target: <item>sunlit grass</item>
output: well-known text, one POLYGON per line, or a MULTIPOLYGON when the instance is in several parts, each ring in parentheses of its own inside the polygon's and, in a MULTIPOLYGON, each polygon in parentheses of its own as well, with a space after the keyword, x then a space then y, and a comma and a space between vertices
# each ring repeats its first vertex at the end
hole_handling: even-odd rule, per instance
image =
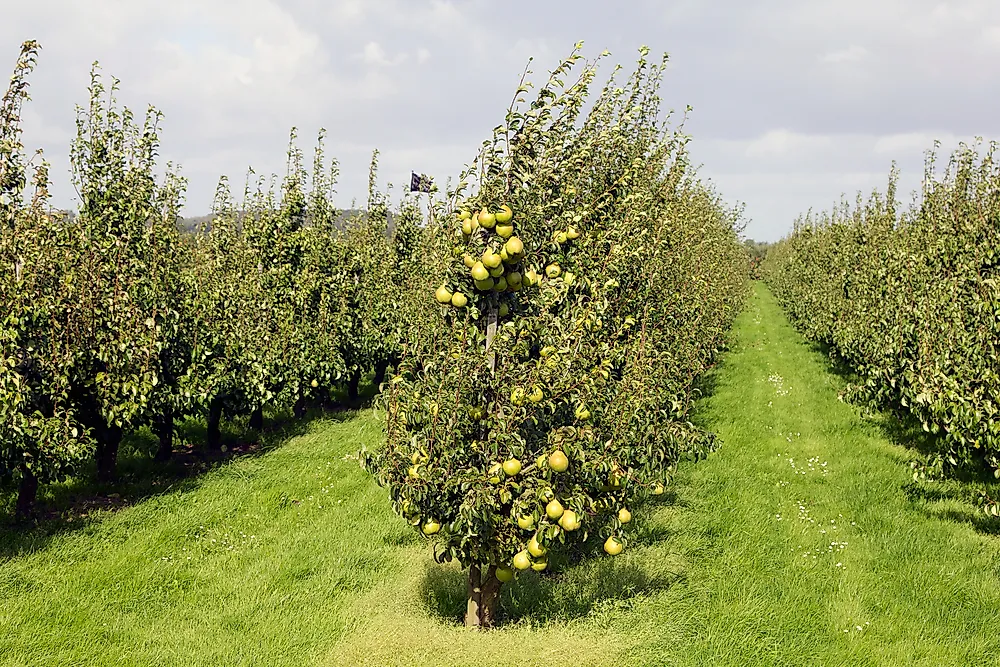
POLYGON ((972 519, 974 510, 948 494, 913 494, 908 460, 912 455, 836 397, 843 380, 829 370, 827 360, 790 329, 768 292, 760 287, 736 327, 734 343, 698 413, 698 421, 720 434, 721 448, 706 461, 685 467, 666 501, 636 509, 636 537, 622 556, 598 558, 549 577, 527 576, 505 591, 506 625, 492 633, 471 633, 459 625, 465 582, 457 567, 434 564, 428 544, 390 511, 387 496, 345 456, 379 441, 380 422, 370 411, 310 422, 277 448, 215 468, 195 480, 127 507, 30 536, 6 530, 0 537, 0 663, 12 665, 797 665, 1000 665, 1000 538, 972 519))

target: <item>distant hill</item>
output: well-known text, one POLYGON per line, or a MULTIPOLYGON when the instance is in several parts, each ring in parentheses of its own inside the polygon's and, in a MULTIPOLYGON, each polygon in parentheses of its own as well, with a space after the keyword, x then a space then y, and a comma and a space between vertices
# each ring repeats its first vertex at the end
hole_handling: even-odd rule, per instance
POLYGON ((215 215, 211 214, 205 215, 196 217, 181 217, 178 223, 180 228, 184 231, 191 233, 198 232, 202 227, 202 225, 208 223, 208 228, 215 215))
MULTIPOLYGON (((207 215, 192 217, 180 217, 179 224, 182 230, 191 233, 196 233, 205 225, 210 229, 212 220, 214 217, 213 213, 207 215)), ((357 215, 365 215, 364 209, 347 209, 340 211, 337 219, 334 224, 337 229, 342 228, 345 221, 357 215)), ((394 217, 391 211, 388 214, 388 223, 387 228, 390 233, 394 228, 394 217)))
MULTIPOLYGON (((214 218, 214 214, 201 215, 203 216, 185 217, 179 218, 178 224, 182 231, 189 233, 198 233, 204 225, 207 229, 211 229, 211 223, 214 218)), ((341 211, 337 219, 334 224, 336 228, 342 228, 345 221, 357 215, 365 215, 364 209, 347 209, 341 211)), ((71 221, 76 217, 76 212, 71 210, 54 210, 53 213, 65 217, 71 221)), ((388 223, 387 228, 390 233, 394 230, 394 217, 391 211, 388 214, 388 223)))

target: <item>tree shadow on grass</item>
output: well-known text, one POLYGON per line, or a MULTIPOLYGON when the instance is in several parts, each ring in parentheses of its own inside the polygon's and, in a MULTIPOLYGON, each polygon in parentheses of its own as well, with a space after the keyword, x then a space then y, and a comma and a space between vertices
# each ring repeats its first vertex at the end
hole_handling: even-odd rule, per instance
MULTIPOLYGON (((943 477, 917 478, 902 485, 903 493, 926 515, 943 520, 969 524, 978 532, 993 535, 1000 535, 1000 518, 987 513, 983 510, 1000 500, 1000 483, 989 468, 979 459, 948 467, 943 477)), ((872 416, 870 420, 892 443, 911 452, 913 456, 911 463, 918 469, 947 450, 940 435, 926 432, 918 420, 906 413, 899 411, 883 411, 872 416)))
MULTIPOLYGON (((983 508, 1000 501, 1000 482, 982 461, 974 461, 948 467, 942 479, 917 479, 904 483, 901 488, 906 497, 928 516, 943 520, 969 524, 978 532, 993 535, 1000 535, 1000 518, 984 513, 983 508)), ((921 423, 902 406, 890 407, 875 411, 860 405, 866 411, 866 421, 893 444, 912 453, 912 462, 918 469, 947 450, 942 435, 925 431, 921 423)), ((829 371, 840 378, 845 384, 858 381, 857 375, 847 362, 834 353, 828 344, 812 342, 811 346, 813 350, 827 357, 829 361, 829 371)))
POLYGON ((828 371, 842 380, 845 385, 856 381, 858 377, 856 373, 846 360, 837 353, 835 348, 828 343, 809 340, 805 340, 805 345, 813 352, 820 355, 826 359, 828 371))
MULTIPOLYGON (((501 623, 525 621, 533 625, 542 625, 552 622, 562 622, 613 609, 629 609, 636 600, 668 589, 684 579, 685 574, 679 566, 676 571, 647 569, 633 559, 601 556, 590 559, 574 566, 553 557, 549 558, 552 570, 541 573, 530 571, 519 573, 515 581, 502 589, 501 608, 501 623)), ((429 564, 419 592, 430 614, 445 623, 462 624, 467 602, 467 571, 452 565, 429 564)))
POLYGON ((718 357, 712 365, 703 374, 696 378, 693 384, 693 393, 695 397, 695 407, 700 401, 713 395, 718 388, 719 380, 723 368, 726 361, 725 354, 730 353, 726 351, 718 357))
POLYGON ((1000 535, 1000 518, 986 514, 980 509, 969 503, 967 498, 964 498, 960 492, 938 494, 933 492, 928 494, 926 489, 918 489, 913 485, 904 488, 911 500, 927 500, 928 502, 921 504, 921 509, 927 516, 943 520, 967 524, 980 533, 991 535, 1000 535), (951 501, 956 501, 961 504, 956 507, 956 502, 951 501))
POLYGON ((294 418, 289 410, 270 413, 260 433, 247 428, 247 416, 223 421, 220 451, 210 451, 205 448, 206 428, 204 420, 192 418, 178 424, 171 460, 160 462, 153 458, 157 448, 157 438, 145 427, 123 439, 119 453, 116 480, 109 484, 98 484, 94 462, 81 467, 76 475, 66 482, 41 486, 33 514, 26 520, 17 521, 11 516, 17 491, 12 485, 0 486, 0 561, 44 549, 53 538, 91 527, 114 512, 157 496, 194 491, 206 480, 206 473, 238 460, 263 456, 292 439, 308 432, 312 424, 324 421, 347 422, 359 416, 359 406, 368 403, 365 399, 356 406, 339 406, 332 409, 312 408, 301 418, 294 418))

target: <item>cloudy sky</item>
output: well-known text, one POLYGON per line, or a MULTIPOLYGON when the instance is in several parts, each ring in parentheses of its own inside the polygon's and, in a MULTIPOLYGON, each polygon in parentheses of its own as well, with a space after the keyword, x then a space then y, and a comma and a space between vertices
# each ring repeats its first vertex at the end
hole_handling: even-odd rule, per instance
POLYGON ((975 136, 1000 139, 1000 3, 995 0, 674 0, 667 2, 424 0, 36 0, 32 3, 9 3, 0 26, 0 68, 10 72, 22 40, 38 39, 43 48, 25 114, 25 144, 42 148, 53 165, 55 205, 73 206, 67 155, 74 128, 74 105, 85 103, 90 64, 99 60, 104 73, 122 79, 120 101, 140 111, 151 103, 163 112, 162 157, 180 163, 189 182, 186 215, 207 213, 220 173, 241 184, 248 165, 260 173, 282 173, 289 127, 298 126, 307 153, 319 126, 328 128, 328 150, 341 161, 340 205, 365 197, 370 151, 381 150, 381 181, 403 184, 413 169, 443 179, 458 173, 503 115, 527 59, 533 55, 539 77, 583 39, 588 57, 610 49, 608 63, 632 64, 640 44, 671 57, 663 92, 669 108, 694 107, 689 124, 695 160, 729 202, 745 202, 749 237, 773 241, 788 231, 795 216, 809 207, 826 209, 842 195, 884 186, 892 159, 901 166, 901 199, 920 184, 924 152, 940 139, 944 153, 975 136))

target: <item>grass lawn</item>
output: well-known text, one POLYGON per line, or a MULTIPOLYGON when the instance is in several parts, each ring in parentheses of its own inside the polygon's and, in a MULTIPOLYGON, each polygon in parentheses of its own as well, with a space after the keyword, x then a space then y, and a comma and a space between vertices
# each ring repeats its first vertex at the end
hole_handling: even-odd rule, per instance
POLYGON ((791 329, 767 290, 759 284, 734 333, 733 346, 713 378, 713 394, 699 405, 698 421, 719 434, 721 448, 706 461, 684 467, 666 501, 636 508, 635 538, 622 556, 599 558, 552 576, 525 575, 505 591, 506 627, 479 635, 456 624, 464 605, 464 579, 457 567, 434 564, 429 544, 390 511, 386 495, 346 455, 379 442, 381 421, 370 410, 333 414, 298 425, 299 431, 274 448, 221 465, 182 483, 142 489, 141 498, 121 510, 95 509, 76 521, 49 520, 30 532, 0 526, 0 664, 5 665, 567 665, 1000 665, 1000 527, 963 500, 959 483, 914 482, 907 462, 916 455, 876 421, 866 421, 836 397, 845 380, 832 371, 826 358, 791 329))

